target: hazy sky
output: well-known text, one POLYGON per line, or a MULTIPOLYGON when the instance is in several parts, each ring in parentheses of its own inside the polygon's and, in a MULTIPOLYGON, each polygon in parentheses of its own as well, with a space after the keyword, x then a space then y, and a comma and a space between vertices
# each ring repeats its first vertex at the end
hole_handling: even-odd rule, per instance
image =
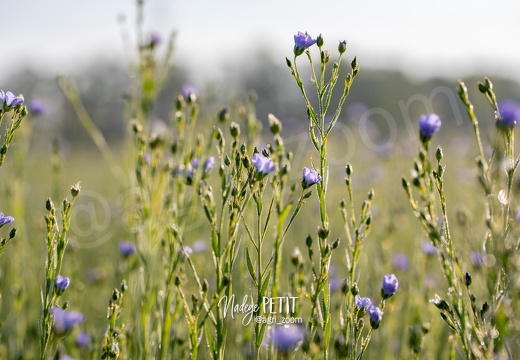
MULTIPOLYGON (((158 31, 165 36, 173 29, 178 32, 176 58, 197 65, 206 64, 211 72, 226 60, 245 56, 257 46, 272 47, 273 57, 283 63, 285 55, 291 56, 294 34, 298 31, 307 31, 313 36, 323 33, 328 47, 335 49, 339 40, 347 39, 349 47, 348 54, 357 55, 361 66, 396 67, 427 76, 437 74, 457 77, 474 70, 483 75, 499 73, 520 80, 520 48, 518 38, 520 34, 520 1, 497 0, 493 2, 482 0, 439 0, 432 2, 413 0, 376 0, 360 1, 322 0, 318 1, 272 0, 255 1, 243 0, 148 0, 146 7, 146 29, 158 31)), ((0 53, 0 85, 12 70, 23 64, 31 64, 50 73, 69 71, 79 64, 95 61, 101 57, 122 59, 126 56, 117 17, 124 14, 127 28, 132 32, 135 18, 135 0, 90 0, 86 1, 56 0, 18 0, 7 7, 7 0, 0 0, 2 7, 2 49, 0 53)))

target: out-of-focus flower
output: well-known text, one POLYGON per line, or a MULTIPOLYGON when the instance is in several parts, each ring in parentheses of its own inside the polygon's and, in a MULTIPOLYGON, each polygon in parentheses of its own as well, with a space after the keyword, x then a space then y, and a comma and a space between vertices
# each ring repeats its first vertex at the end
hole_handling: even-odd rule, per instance
POLYGON ((149 46, 153 48, 161 44, 162 40, 162 37, 156 32, 151 32, 149 35, 149 46))
POLYGON ((47 111, 47 107, 45 103, 42 100, 38 99, 33 99, 29 104, 28 108, 30 113, 37 116, 44 115, 47 111))
POLYGON ((306 332, 304 327, 299 325, 276 325, 272 331, 271 338, 272 342, 279 352, 284 353, 288 353, 298 346, 304 339, 306 332))
POLYGON ((485 253, 481 252, 471 252, 470 255, 471 260, 475 268, 480 268, 484 266, 485 264, 485 260, 486 256, 485 253))
POLYGON ((315 44, 317 40, 316 39, 312 39, 312 37, 306 33, 303 33, 299 31, 298 32, 294 37, 295 46, 294 47, 294 53, 297 57, 298 56, 302 54, 304 50, 315 44))
POLYGON ((425 254, 429 256, 432 256, 437 254, 438 252, 434 245, 433 245, 428 241, 424 241, 422 244, 422 249, 425 254))
POLYGON ((407 270, 409 266, 409 261, 408 257, 405 254, 399 253, 395 255, 393 259, 393 263, 395 267, 401 270, 407 270))
POLYGON ((424 114, 419 117, 419 131, 422 139, 429 140, 435 132, 437 132, 440 128, 442 123, 440 117, 435 114, 430 114, 424 115, 424 114))
POLYGON ((355 301, 356 306, 360 309, 366 309, 372 305, 371 299, 367 297, 362 297, 356 294, 355 301))
POLYGON ((197 240, 199 241, 195 241, 192 245, 193 252, 197 253, 205 251, 208 248, 207 244, 203 241, 201 240, 197 240))
POLYGON ((64 334, 72 330, 76 325, 80 323, 84 320, 84 316, 82 313, 75 311, 69 311, 63 310, 58 307, 54 307, 50 310, 54 320, 53 330, 57 335, 64 334))
POLYGON ((305 167, 304 166, 302 173, 302 185, 304 189, 306 189, 313 185, 318 183, 322 181, 322 178, 316 170, 305 167))
POLYGON ((78 347, 82 348, 86 347, 91 344, 91 339, 89 335, 86 331, 82 331, 76 336, 75 341, 75 345, 78 347))
POLYGON ((374 329, 378 329, 380 322, 381 322, 383 313, 381 311, 378 307, 372 305, 370 306, 369 306, 367 310, 368 314, 369 314, 371 327, 374 329))
POLYGON ((256 152, 253 156, 252 162, 256 169, 259 176, 262 177, 275 170, 274 161, 270 158, 262 155, 256 152))
POLYGON ((213 167, 215 162, 215 158, 213 157, 208 157, 205 162, 204 165, 204 172, 209 172, 213 167))
POLYGON ((181 259, 185 259, 185 258, 190 256, 193 252, 193 249, 189 246, 184 246, 180 248, 179 251, 181 259))
POLYGON ((515 127, 516 123, 520 118, 520 105, 512 100, 503 100, 498 106, 498 112, 496 118, 496 125, 501 128, 507 128, 512 129, 515 127))
POLYGON ((58 275, 55 280, 55 286, 56 292, 59 296, 60 295, 67 289, 70 284, 70 278, 62 276, 63 275, 58 275))
POLYGON ((123 257, 127 257, 135 253, 135 248, 133 244, 127 241, 123 241, 119 243, 119 248, 120 252, 123 257))
POLYGON ((398 287, 398 281, 397 277, 393 274, 387 274, 383 277, 382 284, 382 296, 385 300, 393 295, 394 295, 398 287))
POLYGON ((190 163, 193 168, 196 169, 198 168, 199 163, 199 159, 197 158, 193 158, 190 163))
POLYGON ((5 225, 14 221, 14 218, 11 216, 4 216, 4 214, 0 212, 0 228, 5 225))
POLYGON ((195 101, 197 96, 197 92, 195 88, 188 84, 184 84, 181 89, 182 96, 183 96, 186 101, 190 102, 190 101, 194 102, 195 101))

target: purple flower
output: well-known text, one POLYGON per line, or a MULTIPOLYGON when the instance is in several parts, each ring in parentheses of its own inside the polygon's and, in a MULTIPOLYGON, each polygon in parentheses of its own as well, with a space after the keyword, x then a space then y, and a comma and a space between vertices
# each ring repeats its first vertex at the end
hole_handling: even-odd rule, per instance
POLYGON ((193 253, 194 252, 196 253, 203 252, 207 249, 207 245, 204 241, 200 240, 196 241, 192 244, 193 253))
POLYGON ((255 167, 257 171, 257 175, 261 178, 271 172, 275 169, 274 163, 272 159, 258 153, 253 154, 253 158, 252 162, 255 167))
POLYGON ((369 306, 367 310, 368 314, 369 314, 371 327, 374 329, 377 329, 382 319, 383 314, 379 308, 373 305, 369 306))
POLYGON ((193 249, 189 246, 184 246, 179 249, 179 252, 181 259, 185 259, 185 258, 190 256, 193 252, 193 249))
POLYGON ((371 302, 370 298, 366 297, 361 297, 358 295, 356 295, 355 300, 355 302, 356 306, 360 309, 366 309, 371 306, 372 306, 372 302, 371 302))
POLYGON ((428 114, 426 115, 422 114, 419 119, 419 130, 421 137, 423 141, 429 140, 435 132, 439 130, 441 126, 441 120, 439 116, 435 114, 428 114))
POLYGON ((4 96, 4 99, 5 103, 8 107, 11 106, 17 106, 23 104, 24 100, 23 95, 15 96, 12 92, 8 91, 7 91, 4 96))
POLYGON ((30 103, 28 109, 29 107, 29 112, 36 116, 43 115, 47 112, 47 107, 45 103, 42 100, 38 99, 33 99, 30 103))
POLYGON ((215 163, 215 158, 213 157, 208 157, 205 162, 204 165, 204 172, 209 172, 213 167, 215 163))
POLYGON ((0 228, 5 225, 14 221, 14 218, 11 216, 4 216, 4 215, 1 211, 0 214, 0 228))
POLYGON ((407 270, 409 266, 409 261, 408 257, 405 254, 399 253, 395 255, 393 259, 393 263, 395 267, 401 270, 407 270))
POLYGON ((119 243, 119 249, 122 256, 126 258, 127 257, 135 253, 135 248, 133 244, 129 242, 125 241, 123 241, 119 243))
POLYGON ((58 307, 54 307, 50 310, 54 320, 53 328, 55 333, 59 335, 64 334, 72 330, 76 325, 80 323, 84 320, 84 316, 82 313, 75 311, 69 311, 63 310, 58 307))
POLYGON ((162 39, 160 35, 156 32, 151 32, 149 35, 149 46, 153 48, 154 47, 159 45, 162 41, 162 39))
POLYGON ((276 325, 272 331, 271 336, 271 341, 280 353, 288 353, 298 346, 304 339, 306 334, 305 327, 298 325, 276 325))
POLYGON ((471 252, 470 255, 471 260, 475 268, 480 268, 485 265, 485 257, 486 257, 485 253, 481 252, 471 252))
POLYGON ((70 284, 70 278, 66 277, 61 276, 63 275, 58 275, 55 280, 55 286, 56 292, 59 296, 60 295, 67 289, 70 284))
POLYGON ((76 336, 75 341, 75 345, 78 347, 82 348, 86 347, 91 343, 91 339, 89 335, 86 331, 82 331, 76 336))
POLYGON ((520 106, 516 102, 509 100, 505 100, 500 103, 498 107, 499 111, 496 117, 496 125, 501 128, 507 128, 512 129, 515 127, 516 123, 520 118, 520 106))
POLYGON ((294 52, 296 56, 298 56, 302 54, 304 50, 315 44, 317 40, 313 39, 312 38, 311 36, 306 33, 303 33, 299 31, 298 32, 294 37, 295 46, 294 47, 294 52))
POLYGON ((197 158, 193 158, 190 163, 193 168, 196 169, 198 168, 199 163, 199 159, 197 158))
POLYGON ((186 101, 195 101, 196 99, 197 93, 195 88, 188 84, 184 84, 181 89, 181 92, 183 96, 186 101))
POLYGON ((302 185, 304 189, 306 189, 313 185, 318 183, 322 181, 322 178, 316 170, 305 167, 304 166, 302 173, 302 185))
POLYGON ((383 277, 382 284, 382 296, 385 300, 393 295, 394 295, 398 287, 398 281, 397 277, 393 274, 387 274, 383 277))
POLYGON ((433 245, 428 241, 424 241, 422 244, 422 249, 424 253, 428 256, 432 256, 437 254, 438 252, 435 246, 433 245))

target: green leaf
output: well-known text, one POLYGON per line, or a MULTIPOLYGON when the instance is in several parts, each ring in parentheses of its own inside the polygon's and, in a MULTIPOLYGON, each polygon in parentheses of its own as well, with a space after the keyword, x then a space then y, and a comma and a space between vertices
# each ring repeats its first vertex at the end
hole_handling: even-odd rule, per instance
POLYGON ((249 273, 252 278, 255 282, 256 284, 257 280, 256 276, 255 274, 253 265, 251 261, 249 253, 247 247, 246 250, 246 262, 249 273))

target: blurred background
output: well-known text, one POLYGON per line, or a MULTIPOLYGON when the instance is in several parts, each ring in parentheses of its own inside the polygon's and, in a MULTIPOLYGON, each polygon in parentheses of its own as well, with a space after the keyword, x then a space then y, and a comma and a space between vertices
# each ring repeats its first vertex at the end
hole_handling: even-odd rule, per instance
MULTIPOLYGON (((459 128, 461 115, 454 114, 453 101, 458 102, 454 90, 458 79, 466 80, 470 89, 475 87, 475 79, 491 76, 499 98, 520 99, 519 80, 520 47, 515 46, 520 29, 517 15, 520 11, 519 2, 502 0, 495 2, 491 12, 486 1, 455 1, 442 0, 430 5, 409 0, 356 2, 342 1, 272 1, 254 2, 234 0, 160 1, 145 2, 144 30, 160 34, 165 44, 171 33, 175 33, 174 66, 173 78, 155 111, 158 118, 167 118, 172 96, 167 90, 179 92, 182 84, 190 83, 209 99, 227 103, 243 91, 254 89, 258 95, 258 117, 263 120, 270 111, 285 121, 299 123, 305 112, 298 94, 291 90, 295 85, 283 58, 292 57, 293 35, 298 31, 306 31, 314 37, 321 33, 325 39, 325 47, 335 51, 340 40, 348 41, 347 60, 356 55, 362 69, 350 96, 342 121, 363 117, 368 127, 382 128, 387 135, 390 121, 401 127, 403 117, 415 120, 419 113, 435 111, 448 118, 456 117, 459 128), (430 97, 436 98, 428 103, 434 108, 424 109, 424 102, 409 100, 420 94, 430 97)), ((135 53, 136 4, 134 0, 93 1, 85 2, 20 0, 3 17, 3 44, 0 59, 0 88, 24 94, 27 99, 40 98, 48 105, 48 116, 40 122, 41 131, 57 133, 77 144, 88 143, 56 85, 55 75, 65 75, 78 83, 93 118, 110 141, 117 141, 123 134, 122 109, 130 81, 135 53)), ((380 146, 386 139, 375 140, 380 146)))

